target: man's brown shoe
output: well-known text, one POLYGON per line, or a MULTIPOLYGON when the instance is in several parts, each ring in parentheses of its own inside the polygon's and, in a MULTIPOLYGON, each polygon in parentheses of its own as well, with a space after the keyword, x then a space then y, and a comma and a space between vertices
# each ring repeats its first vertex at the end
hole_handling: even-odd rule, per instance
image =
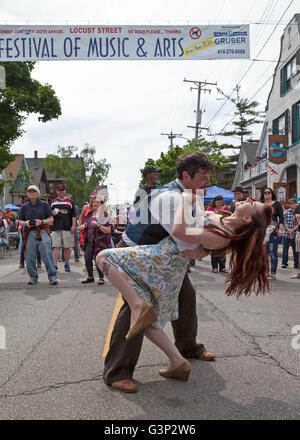
POLYGON ((216 360, 215 359, 215 355, 213 353, 206 351, 205 350, 203 354, 198 357, 199 360, 210 361, 216 360))
POLYGON ((132 393, 137 391, 137 386, 129 379, 119 381, 111 383, 112 388, 113 388, 119 391, 127 393, 132 393))

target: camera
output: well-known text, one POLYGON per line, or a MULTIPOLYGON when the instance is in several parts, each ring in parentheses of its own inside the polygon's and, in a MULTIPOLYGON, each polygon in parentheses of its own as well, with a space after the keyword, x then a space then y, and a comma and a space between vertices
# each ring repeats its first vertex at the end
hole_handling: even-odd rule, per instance
POLYGON ((30 219, 29 224, 31 226, 36 226, 36 220, 32 219, 30 219))

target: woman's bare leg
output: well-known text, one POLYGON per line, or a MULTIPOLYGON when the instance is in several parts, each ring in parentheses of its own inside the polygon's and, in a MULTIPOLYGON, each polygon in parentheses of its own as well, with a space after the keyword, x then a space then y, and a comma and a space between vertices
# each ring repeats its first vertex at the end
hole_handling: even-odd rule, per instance
MULTIPOLYGON (((109 280, 115 288, 116 288, 120 291, 126 300, 131 310, 131 327, 133 326, 139 315, 143 304, 143 299, 139 297, 137 293, 134 289, 121 273, 105 258, 101 252, 96 256, 96 263, 103 273, 109 280)), ((170 364, 168 370, 172 370, 177 367, 185 361, 185 359, 180 353, 175 345, 168 337, 163 330, 158 329, 148 325, 144 330, 144 334, 149 340, 163 351, 170 360, 170 364)))
POLYGON ((130 327, 133 327, 142 309, 144 301, 137 293, 135 290, 120 272, 103 256, 101 252, 96 256, 96 263, 99 268, 112 284, 122 294, 126 300, 130 308, 131 312, 131 323, 130 327))
POLYGON ((163 330, 155 328, 150 325, 144 329, 144 333, 147 338, 154 344, 160 348, 166 355, 170 359, 170 364, 168 370, 172 370, 176 368, 186 360, 180 353, 177 348, 172 341, 171 341, 163 330))

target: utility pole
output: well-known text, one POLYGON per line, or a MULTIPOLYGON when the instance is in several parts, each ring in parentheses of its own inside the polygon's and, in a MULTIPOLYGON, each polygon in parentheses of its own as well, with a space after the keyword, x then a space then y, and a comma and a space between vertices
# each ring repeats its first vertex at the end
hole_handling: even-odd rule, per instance
POLYGON ((196 119, 196 125, 194 126, 189 126, 187 127, 195 129, 195 140, 197 140, 199 136, 199 133, 200 129, 207 129, 207 127, 201 127, 202 117, 202 110, 200 110, 201 91, 206 92, 206 91, 210 93, 212 89, 207 89, 202 87, 208 85, 217 85, 217 83, 212 83, 199 81, 189 80, 184 79, 184 82, 188 82, 192 83, 198 87, 191 87, 190 90, 194 90, 192 89, 198 90, 197 102, 196 119))
MULTIPOLYGON (((5 89, 6 85, 6 74, 5 67, 1 65, 0 66, 0 90, 3 89, 5 89)), ((5 186, 3 181, 3 185, 2 192, 0 188, 0 208, 2 213, 4 213, 5 203, 5 186)), ((2 176, 2 170, 0 170, 0 179, 2 176)))
POLYGON ((169 147, 169 150, 173 148, 173 139, 177 137, 181 137, 183 135, 181 134, 177 134, 172 132, 172 129, 170 133, 161 133, 161 135, 166 135, 170 139, 171 143, 169 147))

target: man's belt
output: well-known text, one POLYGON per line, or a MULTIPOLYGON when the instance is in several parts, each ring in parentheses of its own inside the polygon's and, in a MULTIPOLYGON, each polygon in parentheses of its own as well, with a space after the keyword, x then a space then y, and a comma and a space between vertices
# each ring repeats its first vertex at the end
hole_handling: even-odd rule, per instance
POLYGON ((27 240, 30 232, 34 230, 38 231, 37 232, 36 236, 37 240, 42 241, 41 233, 41 229, 45 230, 48 234, 50 237, 50 229, 48 224, 42 224, 44 225, 29 227, 31 228, 26 227, 26 228, 22 243, 22 252, 26 251, 25 250, 27 240))

